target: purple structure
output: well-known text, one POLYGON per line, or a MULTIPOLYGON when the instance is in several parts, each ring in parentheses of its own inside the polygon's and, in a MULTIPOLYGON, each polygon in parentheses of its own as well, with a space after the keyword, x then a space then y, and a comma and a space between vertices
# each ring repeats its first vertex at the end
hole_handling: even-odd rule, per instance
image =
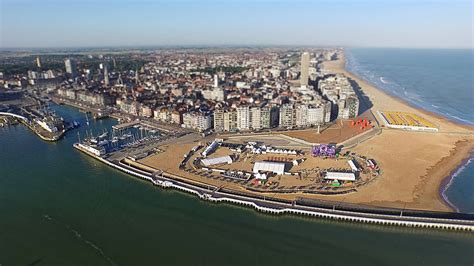
POLYGON ((332 144, 319 144, 321 145, 317 145, 313 146, 312 151, 312 155, 315 156, 335 157, 336 153, 336 145, 332 144))

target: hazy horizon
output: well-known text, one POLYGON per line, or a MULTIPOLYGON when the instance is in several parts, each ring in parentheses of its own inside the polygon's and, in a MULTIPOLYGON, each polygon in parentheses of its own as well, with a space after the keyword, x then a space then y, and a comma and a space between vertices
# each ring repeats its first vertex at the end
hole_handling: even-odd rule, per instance
POLYGON ((333 45, 335 46, 323 45, 296 45, 260 44, 245 45, 237 44, 225 44, 221 45, 213 44, 192 44, 184 45, 180 44, 160 45, 152 45, 118 45, 88 46, 59 46, 37 47, 0 47, 0 51, 22 51, 53 50, 92 50, 99 49, 108 50, 135 49, 139 50, 158 49, 190 49, 197 48, 195 49, 216 48, 296 48, 331 48, 354 49, 409 49, 432 50, 474 50, 474 47, 400 47, 393 47, 385 46, 387 47, 375 46, 341 46, 333 45))
POLYGON ((95 48, 185 46, 310 46, 335 47, 473 49, 472 2, 463 0, 455 1, 366 0, 312 1, 262 0, 253 2, 249 0, 232 0, 225 3, 215 0, 190 1, 146 0, 135 1, 125 0, 95 2, 91 0, 73 0, 66 3, 58 0, 35 1, 31 0, 1 0, 1 32, 0 49, 95 48))

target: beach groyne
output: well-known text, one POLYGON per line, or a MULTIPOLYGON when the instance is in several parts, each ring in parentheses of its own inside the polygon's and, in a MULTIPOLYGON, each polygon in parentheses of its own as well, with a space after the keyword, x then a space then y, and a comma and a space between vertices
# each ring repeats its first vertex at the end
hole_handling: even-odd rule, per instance
POLYGON ((239 205, 253 208, 258 211, 265 213, 279 215, 286 214, 353 222, 372 224, 436 229, 453 230, 474 232, 474 215, 467 214, 445 213, 409 210, 403 211, 392 209, 372 208, 352 207, 339 204, 331 206, 327 204, 319 204, 315 202, 307 202, 303 200, 291 201, 269 197, 263 195, 259 196, 224 189, 209 185, 195 183, 174 179, 173 175, 159 171, 153 173, 128 165, 124 164, 119 161, 110 161, 104 158, 92 154, 83 148, 82 144, 77 143, 73 146, 79 150, 111 167, 144 180, 148 181, 157 186, 165 188, 170 188, 196 195, 201 199, 217 203, 221 202, 239 205))

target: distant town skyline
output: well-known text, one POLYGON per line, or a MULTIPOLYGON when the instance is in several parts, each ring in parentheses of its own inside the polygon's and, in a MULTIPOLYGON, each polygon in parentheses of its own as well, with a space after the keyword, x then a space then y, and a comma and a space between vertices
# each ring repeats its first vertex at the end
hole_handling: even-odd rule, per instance
POLYGON ((215 0, 192 1, 146 0, 133 1, 129 0, 111 1, 73 0, 65 2, 58 0, 35 1, 31 0, 2 0, 0 5, 1 23, 0 48, 96 47, 113 46, 212 45, 289 45, 430 48, 473 48, 473 30, 472 23, 473 5, 471 1, 458 0, 452 1, 433 0, 417 1, 405 0, 399 1, 391 0, 377 1, 373 0, 301 1, 269 0, 233 0, 224 2, 215 0))

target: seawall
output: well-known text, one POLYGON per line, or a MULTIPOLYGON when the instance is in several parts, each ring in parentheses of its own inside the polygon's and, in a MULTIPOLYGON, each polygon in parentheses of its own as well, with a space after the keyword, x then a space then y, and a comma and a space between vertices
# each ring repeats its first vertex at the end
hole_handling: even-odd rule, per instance
POLYGON ((359 212, 333 208, 333 209, 297 202, 292 202, 264 197, 253 197, 250 195, 243 195, 230 191, 219 191, 216 187, 210 186, 203 186, 181 181, 166 177, 168 173, 150 173, 122 164, 109 161, 107 159, 93 155, 76 143, 74 147, 92 157, 118 170, 150 182, 155 185, 165 188, 172 188, 196 195, 201 199, 213 202, 225 202, 253 208, 261 212, 278 215, 285 214, 289 214, 321 218, 343 221, 373 224, 398 226, 441 229, 474 232, 474 217, 469 216, 465 219, 453 218, 441 218, 434 213, 420 211, 418 216, 410 215, 417 212, 408 209, 405 214, 402 212, 398 214, 384 214, 380 211, 368 212, 359 212))

